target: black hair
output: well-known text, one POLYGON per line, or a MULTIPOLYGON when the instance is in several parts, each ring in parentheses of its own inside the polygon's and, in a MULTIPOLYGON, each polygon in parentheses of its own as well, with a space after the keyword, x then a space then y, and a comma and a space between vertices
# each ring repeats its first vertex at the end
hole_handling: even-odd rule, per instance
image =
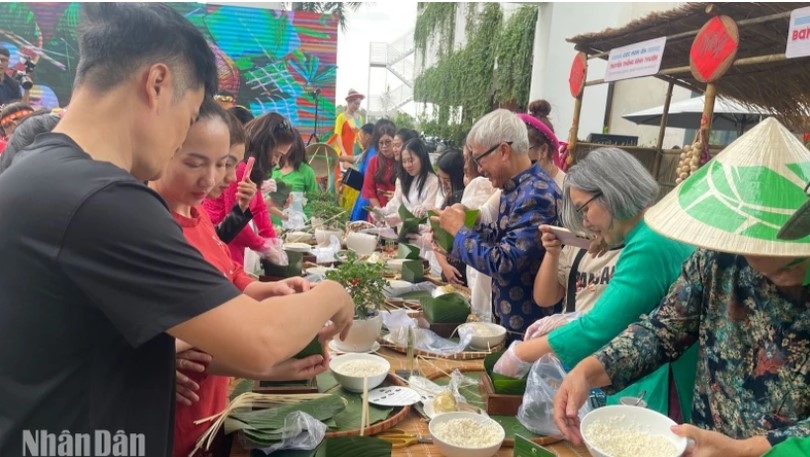
POLYGON ((278 113, 267 113, 251 121, 245 126, 246 144, 245 162, 250 157, 255 157, 254 167, 249 179, 260 188, 262 184, 269 176, 276 164, 273 161, 272 152, 278 144, 284 144, 293 143, 297 135, 287 119, 278 113))
POLYGON ((448 149, 440 155, 436 162, 437 168, 449 175, 451 183, 451 190, 450 195, 446 195, 444 205, 446 207, 456 203, 460 203, 461 197, 465 188, 464 183, 464 160, 463 153, 457 149, 448 149))
POLYGON ((415 184, 418 190, 417 194, 420 198, 429 174, 435 174, 431 165, 430 156, 424 143, 418 138, 414 138, 407 142, 403 147, 403 151, 407 150, 414 155, 420 160, 420 168, 419 173, 415 177, 405 172, 403 162, 400 160, 399 169, 399 174, 401 183, 403 197, 410 202, 408 195, 413 184, 415 184))
MULTIPOLYGON (((552 108, 549 102, 543 99, 539 99, 531 102, 528 108, 529 114, 536 119, 547 126, 554 133, 554 127, 548 117, 552 108)), ((554 152, 550 140, 542 133, 534 127, 528 124, 527 124, 528 137, 531 148, 535 146, 540 147, 546 145, 551 156, 554 152)))
POLYGON ((0 46, 0 55, 3 55, 10 58, 10 53, 8 49, 6 47, 0 46))
POLYGON ((49 111, 42 111, 33 113, 21 119, 10 139, 3 153, 0 157, 0 174, 4 171, 11 165, 14 158, 19 152, 34 143, 35 139, 39 134, 51 132, 59 122, 60 118, 49 111))
MULTIPOLYGON (((230 109, 227 113, 227 121, 229 130, 230 142, 230 147, 238 144, 243 144, 246 142, 246 138, 243 124, 233 113, 230 109)), ((244 158, 238 158, 240 161, 244 158)))
POLYGON ((248 109, 243 106, 238 105, 228 109, 229 113, 230 112, 244 125, 254 119, 255 117, 248 109))
POLYGON ((373 135, 374 133, 375 125, 371 123, 367 123, 361 127, 361 130, 365 133, 369 135, 373 135))
POLYGON ((402 141, 403 146, 411 140, 420 136, 415 130, 405 128, 401 128, 397 131, 395 136, 399 136, 402 141))
POLYGON ((217 89, 217 72, 214 55, 202 34, 192 24, 173 8, 163 3, 103 3, 82 3, 78 29, 79 53, 80 57, 76 70, 75 86, 87 84, 101 91, 108 90, 130 77, 138 68, 160 62, 169 66, 175 76, 175 97, 178 101, 188 89, 202 87, 207 97, 213 96, 217 89))
MULTIPOLYGON (((389 135, 393 139, 396 133, 396 127, 394 123, 387 119, 381 119, 376 123, 372 139, 372 145, 377 151, 376 157, 378 157, 378 167, 374 177, 374 181, 382 184, 385 173, 385 171, 388 167, 392 167, 396 164, 389 164, 394 160, 393 158, 389 159, 383 156, 379 151, 379 141, 382 136, 389 135)), ((392 173, 390 180, 390 184, 394 184, 396 179, 396 173, 392 173)))
POLYGON ((306 158, 306 147, 301 136, 299 131, 297 129, 293 129, 295 132, 295 138, 287 155, 281 157, 278 164, 278 168, 282 168, 288 164, 290 164, 293 169, 297 171, 306 158))

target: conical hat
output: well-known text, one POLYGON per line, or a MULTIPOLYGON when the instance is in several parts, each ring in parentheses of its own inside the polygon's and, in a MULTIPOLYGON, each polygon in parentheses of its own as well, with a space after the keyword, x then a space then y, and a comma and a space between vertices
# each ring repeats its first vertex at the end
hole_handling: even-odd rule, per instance
POLYGON ((324 143, 314 143, 306 146, 306 161, 314 170, 316 177, 321 177, 328 176, 334 169, 338 162, 338 154, 332 146, 324 143))
POLYGON ((776 234, 794 212, 808 200, 804 190, 810 178, 810 151, 788 130, 773 118, 768 118, 728 146, 719 154, 679 185, 646 213, 645 221, 651 228, 665 236, 685 243, 712 250, 745 255, 798 257, 810 255, 810 236, 792 240, 779 240, 776 234))

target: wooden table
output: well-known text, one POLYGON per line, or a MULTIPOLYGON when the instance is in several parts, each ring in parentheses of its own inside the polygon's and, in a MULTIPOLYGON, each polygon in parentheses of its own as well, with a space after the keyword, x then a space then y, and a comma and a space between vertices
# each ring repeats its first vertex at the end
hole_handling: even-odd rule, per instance
MULTIPOLYGON (((444 359, 418 360, 418 367, 425 377, 439 376, 444 373, 448 374, 457 368, 463 371, 480 371, 484 369, 482 360, 455 361, 444 359)), ((395 427, 412 434, 425 436, 429 436, 428 421, 412 410, 406 419, 395 427)), ((441 457, 437 447, 431 444, 417 444, 403 449, 393 449, 392 456, 397 457, 441 457)), ((565 441, 545 446, 557 453, 559 457, 591 457, 584 445, 577 447, 565 441)), ((383 347, 377 354, 389 360, 392 370, 405 369, 405 355, 383 347)), ((230 457, 248 457, 250 453, 235 442, 231 451, 230 457)), ((512 448, 502 447, 496 455, 500 457, 510 457, 514 454, 512 448)))

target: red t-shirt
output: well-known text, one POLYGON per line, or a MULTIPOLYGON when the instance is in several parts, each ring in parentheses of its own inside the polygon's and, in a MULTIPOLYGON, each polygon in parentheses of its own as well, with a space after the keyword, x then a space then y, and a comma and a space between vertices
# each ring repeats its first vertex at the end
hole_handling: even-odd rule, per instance
MULTIPOLYGON (((175 416, 173 457, 187 457, 194 447, 198 438, 210 427, 210 423, 195 425, 194 421, 220 413, 228 404, 227 391, 230 378, 202 373, 184 371, 183 373, 199 384, 200 388, 197 392, 200 400, 190 406, 177 404, 175 416)), ((172 215, 181 228, 188 243, 199 251, 206 260, 226 276, 238 289, 243 290, 255 280, 245 273, 243 267, 232 259, 228 248, 218 237, 213 224, 202 207, 194 207, 190 218, 174 213, 172 215)))
POLYGON ((377 199, 381 206, 385 206, 389 200, 386 192, 394 193, 395 189, 395 184, 391 179, 395 173, 396 160, 386 160, 387 166, 383 173, 383 177, 382 182, 378 182, 375 177, 379 166, 379 156, 375 155, 370 160, 364 175, 364 181, 362 191, 362 197, 368 199, 377 199))

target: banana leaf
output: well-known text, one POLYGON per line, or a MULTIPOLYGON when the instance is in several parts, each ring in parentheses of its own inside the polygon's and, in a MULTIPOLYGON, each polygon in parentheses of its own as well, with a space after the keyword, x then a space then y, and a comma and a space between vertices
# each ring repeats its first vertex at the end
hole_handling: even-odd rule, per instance
POLYGON ((399 243, 397 250, 398 250, 397 257, 403 259, 418 260, 419 258, 420 249, 413 245, 405 243, 399 243))
MULTIPOLYGON (((338 430, 355 430, 361 428, 362 402, 362 396, 359 394, 353 394, 347 393, 342 396, 348 403, 343 411, 337 414, 333 418, 334 422, 338 430)), ((387 419, 392 412, 394 408, 387 408, 369 404, 369 424, 372 425, 377 422, 387 419)))
POLYGON ((526 377, 519 379, 506 376, 496 373, 493 370, 496 363, 503 354, 503 352, 498 352, 487 355, 484 360, 484 366, 487 374, 492 381, 495 392, 499 394, 508 395, 523 395, 525 392, 527 381, 526 377))
POLYGON ((321 421, 329 419, 342 412, 346 407, 340 396, 336 395, 327 396, 294 404, 280 406, 273 408, 254 410, 242 410, 232 412, 226 421, 225 428, 226 434, 238 430, 250 429, 267 431, 269 433, 283 428, 285 419, 290 412, 297 411, 302 411, 321 421))
POLYGON ((379 208, 375 208, 371 206, 364 206, 363 209, 370 213, 374 213, 375 217, 379 220, 382 220, 384 217, 383 213, 381 212, 379 208))
POLYGON ((398 239, 399 242, 403 242, 407 241, 407 235, 416 233, 417 235, 419 232, 419 225, 425 223, 428 217, 427 216, 417 217, 408 210, 403 203, 399 208, 398 212, 403 224, 399 230, 398 239))
POLYGON ((286 204, 288 197, 292 190, 292 186, 280 180, 276 180, 276 191, 268 194, 278 208, 283 208, 286 204))
POLYGON ((247 392, 251 392, 253 388, 253 381, 248 379, 242 379, 233 390, 229 397, 229 401, 233 401, 237 397, 242 394, 247 392))
POLYGON ((297 359, 302 359, 314 355, 323 354, 324 352, 323 347, 317 336, 316 336, 308 345, 293 357, 297 359))
POLYGON ((429 323, 462 323, 466 321, 471 311, 470 303, 464 297, 454 292, 441 295, 438 297, 432 297, 423 301, 423 310, 425 317, 429 323))
MULTIPOLYGON (((316 449, 310 450, 283 450, 274 452, 272 457, 343 457, 347 456, 360 457, 389 457, 391 454, 391 443, 372 437, 366 437, 348 436, 350 437, 329 438, 325 439, 316 449)), ((258 450, 254 450, 250 453, 251 457, 265 457, 265 454, 258 450)))
MULTIPOLYGON (((438 213, 431 211, 429 213, 430 217, 430 225, 433 232, 433 236, 434 242, 446 252, 450 253, 452 250, 454 240, 454 236, 440 227, 438 220, 434 220, 432 216, 438 216, 438 213)), ((465 211, 465 221, 464 225, 471 228, 475 226, 480 211, 477 209, 473 209, 465 211)))

